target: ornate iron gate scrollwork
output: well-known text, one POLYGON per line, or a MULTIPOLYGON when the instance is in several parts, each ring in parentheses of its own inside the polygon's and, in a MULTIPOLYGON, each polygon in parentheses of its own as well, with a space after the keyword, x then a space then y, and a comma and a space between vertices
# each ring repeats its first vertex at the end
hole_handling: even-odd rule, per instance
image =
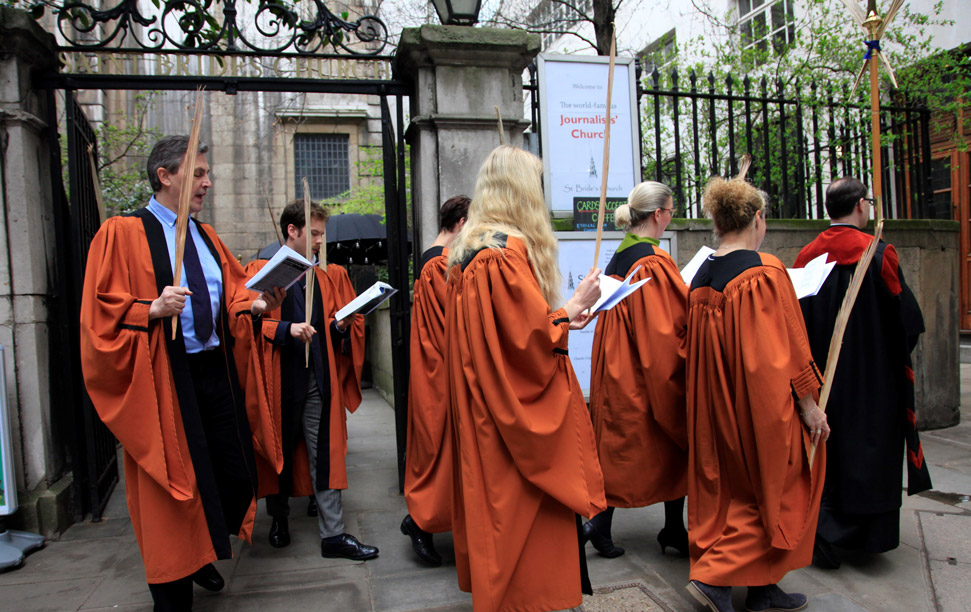
MULTIPOLYGON (((217 11, 212 0, 170 0, 145 9, 137 0, 123 0, 113 8, 102 10, 81 2, 68 2, 54 9, 58 29, 69 45, 78 50, 183 51, 218 51, 232 53, 276 54, 289 51, 298 55, 322 55, 330 46, 335 53, 341 50, 353 56, 377 56, 388 44, 388 29, 377 16, 365 15, 353 21, 333 13, 319 0, 305 2, 313 8, 305 18, 297 7, 282 0, 260 0, 251 21, 240 22, 236 0, 225 0, 217 11)), ((33 12, 36 18, 42 13, 40 9, 33 12)))

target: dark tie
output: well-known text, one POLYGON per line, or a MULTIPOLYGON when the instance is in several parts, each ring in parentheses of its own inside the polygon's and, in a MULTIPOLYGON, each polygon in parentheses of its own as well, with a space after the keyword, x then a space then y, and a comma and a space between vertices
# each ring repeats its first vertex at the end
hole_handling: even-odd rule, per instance
POLYGON ((213 332, 213 321, 210 298, 207 283, 195 244, 191 232, 187 231, 184 256, 184 264, 188 288, 193 293, 190 297, 192 308, 195 334, 200 343, 205 344, 213 332))

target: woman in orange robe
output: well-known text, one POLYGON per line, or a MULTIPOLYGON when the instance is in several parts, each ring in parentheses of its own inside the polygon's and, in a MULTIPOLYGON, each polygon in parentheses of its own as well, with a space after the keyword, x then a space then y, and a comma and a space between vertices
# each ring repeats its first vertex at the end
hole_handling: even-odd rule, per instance
POLYGON ((420 271, 414 285, 412 318, 411 322, 408 420, 404 493, 409 512, 400 525, 401 532, 410 537, 417 556, 431 566, 441 565, 442 560, 435 548, 432 534, 449 531, 451 527, 452 463, 451 432, 447 417, 448 399, 444 352, 447 248, 464 225, 470 200, 465 196, 455 196, 446 201, 440 209, 440 232, 433 244, 422 256, 420 271))
POLYGON ((713 612, 732 612, 731 586, 749 586, 745 607, 752 612, 800 610, 808 605, 805 595, 784 593, 776 584, 788 571, 810 564, 825 469, 825 449, 820 446, 812 466, 809 460, 810 445, 826 441, 829 431, 825 416, 816 406, 814 395, 823 382, 813 361, 801 310, 785 268, 775 256, 756 252, 765 234, 764 195, 743 180, 714 178, 705 190, 704 205, 721 240, 718 250, 703 264, 690 284, 687 338, 688 439, 689 443, 688 514, 690 546, 690 593, 713 612))
POLYGON ((624 549, 613 544, 610 532, 614 507, 633 508, 664 502, 666 524, 657 537, 663 551, 669 545, 687 555, 688 537, 682 520, 687 481, 687 451, 684 365, 687 288, 672 257, 657 245, 674 213, 672 190, 659 182, 644 182, 634 187, 626 203, 615 211, 615 225, 630 229, 604 272, 621 281, 633 272, 632 282, 650 278, 644 286, 610 310, 600 315, 593 343, 590 389, 590 407, 604 479, 608 509, 584 524, 584 535, 604 557, 623 555, 624 549))
POLYGON ((579 514, 590 517, 605 508, 602 478, 590 418, 568 356, 568 331, 590 322, 585 312, 599 297, 599 270, 592 269, 565 306, 552 311, 550 304, 558 304, 559 273, 556 263, 556 245, 541 189, 541 162, 533 155, 508 145, 494 149, 480 169, 467 223, 450 248, 446 322, 446 349, 452 426, 456 450, 452 524, 460 589, 472 592, 475 612, 499 610, 545 610, 571 608, 581 603, 582 552, 578 546, 579 514))

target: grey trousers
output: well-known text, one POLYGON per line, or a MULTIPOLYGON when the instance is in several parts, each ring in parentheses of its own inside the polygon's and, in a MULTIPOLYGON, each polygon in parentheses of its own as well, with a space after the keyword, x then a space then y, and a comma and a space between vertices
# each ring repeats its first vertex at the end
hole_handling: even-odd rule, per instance
MULTIPOLYGON (((310 474, 315 490, 315 497, 318 509, 318 525, 321 539, 340 535, 345 532, 342 516, 341 491, 337 489, 316 490, 317 435, 323 410, 322 399, 317 387, 315 375, 311 371, 307 393, 303 409, 302 426, 308 453, 310 474)), ((270 515, 276 517, 285 517, 289 515, 289 500, 286 495, 267 495, 267 510, 270 515)))

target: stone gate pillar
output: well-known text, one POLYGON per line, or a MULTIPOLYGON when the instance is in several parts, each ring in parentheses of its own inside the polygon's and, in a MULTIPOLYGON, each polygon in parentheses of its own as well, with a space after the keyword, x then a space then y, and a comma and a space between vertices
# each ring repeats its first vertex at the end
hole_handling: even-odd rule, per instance
POLYGON ((72 481, 65 465, 64 443, 57 439, 57 424, 52 416, 51 371, 60 371, 51 355, 49 319, 54 288, 56 254, 61 247, 55 238, 52 180, 49 92, 36 86, 37 77, 58 69, 56 40, 23 11, 0 6, 0 214, 0 342, 5 350, 6 399, 14 437, 13 446, 20 514, 11 524, 50 535, 67 527, 67 489, 72 481))
POLYGON ((417 206, 419 220, 420 251, 427 249, 438 234, 437 211, 446 198, 461 194, 472 196, 477 172, 488 153, 500 144, 495 107, 500 108, 507 145, 523 146, 522 132, 530 125, 524 117, 522 72, 540 50, 540 36, 522 31, 471 27, 425 25, 402 31, 395 59, 396 77, 414 83, 414 89, 410 101, 410 122, 406 134, 411 150, 413 206, 417 206))

